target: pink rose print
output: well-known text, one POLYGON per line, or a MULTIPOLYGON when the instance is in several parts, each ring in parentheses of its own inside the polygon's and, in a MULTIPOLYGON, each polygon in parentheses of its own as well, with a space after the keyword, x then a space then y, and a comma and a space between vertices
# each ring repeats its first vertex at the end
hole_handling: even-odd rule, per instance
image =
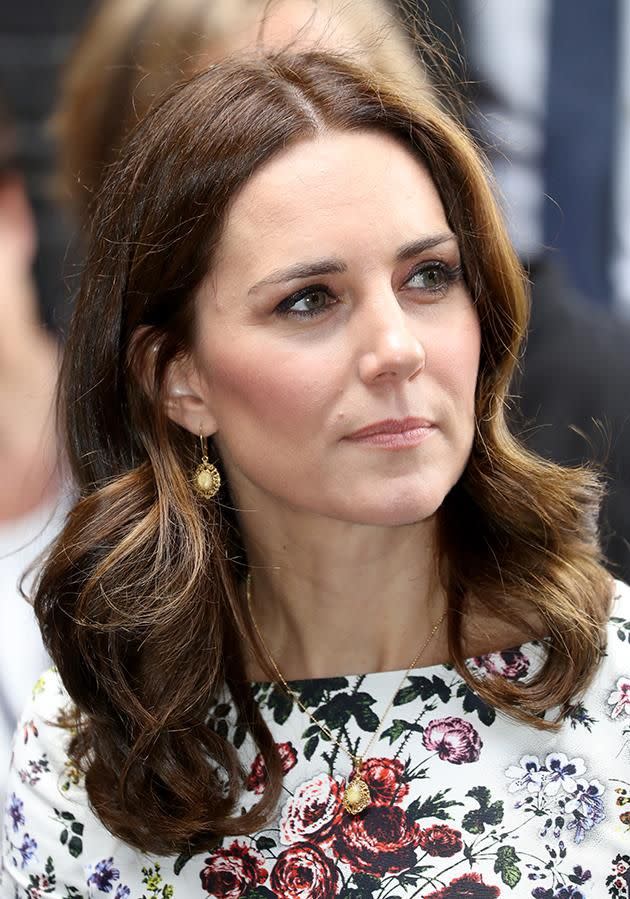
POLYGON ((526 676, 529 670, 530 662, 526 655, 518 649, 496 652, 473 658, 473 663, 481 670, 493 675, 501 676, 510 680, 517 680, 526 676))
POLYGON ((205 866, 200 873, 200 877, 203 889, 209 894, 217 899, 239 899, 257 885, 264 883, 268 875, 264 865, 264 859, 262 855, 245 843, 235 840, 227 849, 219 848, 209 857, 205 858, 205 866))
POLYGON ((373 804, 388 806, 395 802, 399 804, 409 791, 409 785, 400 781, 404 771, 404 766, 398 759, 376 758, 371 758, 362 764, 361 773, 369 788, 373 804))
MULTIPOLYGON (((251 770, 246 782, 246 789, 260 795, 263 793, 267 778, 266 768, 262 754, 259 753, 254 760, 251 770)), ((285 775, 297 764, 297 753, 290 741, 284 743, 276 744, 281 758, 283 775, 285 775)))
POLYGON ((623 676, 617 679, 616 690, 612 691, 608 698, 608 704, 614 706, 611 712, 611 718, 616 718, 623 714, 630 715, 630 678, 623 676))
POLYGON ((416 863, 416 851, 420 838, 420 827, 415 823, 410 823, 402 809, 396 806, 371 806, 366 813, 354 817, 345 815, 335 838, 334 849, 341 861, 345 862, 353 871, 370 875, 379 878, 388 873, 395 873, 409 869, 416 863))
POLYGON ((450 884, 444 888, 425 895, 425 899, 469 899, 495 899, 501 895, 498 887, 485 884, 481 875, 474 872, 463 875, 452 880, 450 884))
POLYGON ((440 719, 433 719, 427 726, 423 735, 423 744, 427 749, 437 751, 440 758, 453 764, 471 763, 477 761, 483 744, 479 735, 472 725, 463 719, 452 717, 447 717, 440 719))
POLYGON ((338 895, 338 876, 336 867, 333 861, 325 856, 318 846, 306 842, 294 845, 282 852, 277 859, 271 875, 270 886, 274 893, 283 899, 330 899, 338 895))
POLYGON ((280 839, 284 846, 313 840, 320 843, 330 839, 333 830, 341 820, 342 812, 342 786, 327 774, 321 774, 300 785, 292 798, 288 800, 281 814, 280 827, 280 839))

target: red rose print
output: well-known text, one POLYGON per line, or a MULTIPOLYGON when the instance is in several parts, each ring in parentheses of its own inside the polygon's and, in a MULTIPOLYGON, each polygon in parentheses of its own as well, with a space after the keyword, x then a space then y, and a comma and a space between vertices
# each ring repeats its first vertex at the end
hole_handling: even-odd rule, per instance
POLYGON ((432 857, 449 857, 462 850, 463 844, 460 832, 451 828, 446 825, 434 825, 421 831, 419 841, 420 847, 432 857))
POLYGON ((440 758, 454 764, 460 764, 474 762, 479 759, 482 742, 477 732, 471 724, 462 719, 454 717, 446 717, 441 719, 433 719, 427 726, 423 735, 423 744, 428 749, 437 751, 440 758))
POLYGON ((265 868, 263 856, 254 849, 236 839, 227 850, 223 848, 218 849, 209 857, 205 859, 205 867, 201 870, 200 875, 203 889, 213 897, 217 899, 239 899, 254 887, 265 882, 268 874, 265 868))
POLYGON ((271 875, 270 887, 281 899, 330 899, 338 895, 338 875, 334 862, 325 856, 318 846, 307 843, 299 843, 282 852, 277 859, 271 875))
POLYGON ((403 810, 396 806, 371 806, 365 814, 354 817, 345 816, 342 825, 335 838, 334 849, 340 860, 348 864, 353 871, 381 877, 387 873, 396 873, 412 867, 416 861, 416 848, 419 844, 420 830, 418 824, 410 824, 403 810))
MULTIPOLYGON (((251 770, 246 782, 246 789, 257 794, 262 794, 266 783, 267 776, 266 767, 261 753, 259 753, 254 760, 251 770)), ((283 775, 287 773, 297 764, 297 755, 296 751, 290 742, 276 744, 281 758, 283 775)))
POLYGON ((405 797, 409 790, 408 784, 401 782, 404 766, 400 761, 384 758, 369 758, 362 766, 361 773, 370 790, 372 801, 375 805, 389 806, 394 802, 399 803, 405 797))
POLYGON ((280 827, 280 838, 284 846, 311 840, 321 843, 331 838, 333 830, 341 820, 342 812, 342 788, 338 782, 326 774, 321 774, 300 785, 293 796, 286 804, 281 814, 280 827))
POLYGON ((257 794, 262 794, 266 781, 266 767, 261 753, 259 753, 255 758, 249 775, 246 782, 246 789, 257 794))
POLYGON ((495 899, 500 896, 500 891, 498 887, 487 885, 483 882, 481 875, 473 872, 461 876, 451 881, 449 885, 442 889, 425 895, 425 899, 495 899))

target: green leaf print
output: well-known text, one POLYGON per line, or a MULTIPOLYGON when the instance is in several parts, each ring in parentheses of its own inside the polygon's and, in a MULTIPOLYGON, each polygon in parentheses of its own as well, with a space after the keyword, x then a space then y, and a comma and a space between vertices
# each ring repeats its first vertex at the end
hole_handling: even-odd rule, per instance
POLYGON ((395 707, 401 705, 414 701, 419 698, 425 701, 437 695, 442 702, 448 702, 451 696, 451 691, 447 684, 440 678, 434 675, 431 680, 424 676, 408 676, 410 684, 400 689, 396 695, 394 702, 395 707))
POLYGON ((487 704, 463 682, 457 690, 457 695, 463 698, 463 709, 468 713, 476 713, 483 724, 489 726, 493 724, 496 717, 496 713, 495 709, 487 704))
POLYGON ((315 717, 322 721, 332 730, 340 729, 348 723, 353 711, 347 695, 337 695, 323 705, 318 708, 315 717))
POLYGON ((624 619, 620 617, 610 616, 610 621, 618 626, 617 631, 617 635, 618 639, 625 642, 627 638, 630 642, 630 634, 628 633, 630 630, 630 621, 624 619))
POLYGON ((362 730, 372 733, 378 728, 379 719, 369 707, 375 703, 376 699, 364 692, 348 695, 346 693, 338 694, 316 710, 316 717, 327 725, 330 730, 340 730, 347 725, 351 717, 354 717, 358 725, 362 730))
POLYGON ((256 841, 256 846, 258 850, 263 851, 270 849, 276 848, 277 844, 276 840, 265 836, 260 836, 256 841))
POLYGON ((374 733, 378 727, 379 723, 379 719, 370 707, 376 700, 366 693, 359 693, 351 698, 351 705, 352 713, 359 727, 364 731, 370 733, 374 733))
POLYGON ((57 821, 63 825, 59 838, 61 845, 66 846, 70 854, 73 858, 77 858, 82 854, 83 848, 82 838, 84 827, 82 823, 76 820, 74 815, 67 811, 60 812, 59 810, 53 809, 57 821))
POLYGON ((365 895, 366 897, 370 895, 380 888, 380 880, 367 874, 360 873, 356 873, 353 879, 356 886, 359 891, 359 895, 365 895))
POLYGON ((448 788, 437 793, 422 800, 419 798, 415 800, 408 806, 406 814, 410 822, 416 821, 422 818, 433 817, 443 820, 451 820, 452 817, 447 810, 452 807, 464 805, 463 803, 455 800, 449 800, 445 798, 449 791, 448 788))
POLYGON ((465 794, 471 797, 479 804, 479 808, 468 812, 464 816, 462 820, 462 827, 468 832, 476 835, 484 833, 486 825, 493 826, 497 825, 502 821, 504 812, 503 802, 498 800, 490 804, 491 795, 489 789, 483 786, 476 786, 465 794))
POLYGON ((264 886, 258 886, 252 890, 251 890, 244 895, 244 899, 278 899, 277 895, 266 887, 264 886))
POLYGON ((228 735, 228 725, 226 719, 218 719, 215 723, 214 728, 218 736, 224 739, 226 739, 228 735))
POLYGON ((308 739, 304 746, 304 757, 308 760, 310 760, 315 752, 319 744, 319 735, 316 734, 308 739))
POLYGON ((68 843, 68 850, 70 854, 73 858, 78 858, 82 854, 83 848, 82 840, 77 836, 73 836, 68 843))
POLYGON ((286 695, 282 689, 274 687, 267 700, 267 705, 273 712, 273 717, 276 724, 282 725, 287 721, 293 708, 293 699, 286 695))
POLYGON ((494 868, 495 873, 500 873, 503 882, 512 889, 518 884, 521 878, 521 872, 517 865, 520 859, 513 847, 508 845, 504 845, 499 848, 497 852, 497 857, 495 861, 494 868))
POLYGON ((26 893, 29 899, 37 899, 43 894, 55 892, 56 884, 56 878, 52 856, 48 856, 45 865, 45 878, 38 874, 29 874, 29 885, 26 889, 26 893))
POLYGON ((320 679, 312 681, 297 681, 292 684, 293 688, 299 695, 301 700, 307 707, 314 708, 320 705, 326 697, 335 692, 348 689, 349 683, 347 678, 343 677, 320 679))
POLYGON ((178 876, 181 872, 184 866, 190 861, 194 854, 190 851, 183 851, 177 858, 174 863, 173 868, 174 874, 178 876))
POLYGON ((382 738, 388 738, 391 745, 406 733, 411 732, 423 733, 424 729, 421 725, 400 719, 394 719, 393 724, 382 733, 382 738))

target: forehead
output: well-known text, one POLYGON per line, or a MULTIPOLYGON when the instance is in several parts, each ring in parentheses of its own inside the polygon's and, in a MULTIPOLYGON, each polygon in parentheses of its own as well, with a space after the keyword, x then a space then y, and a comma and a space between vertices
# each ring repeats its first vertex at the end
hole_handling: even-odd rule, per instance
POLYGON ((291 256, 301 259, 314 253, 339 253, 340 249, 374 245, 383 240, 405 242, 435 229, 445 230, 447 226, 442 203, 428 171, 413 153, 391 136, 373 131, 331 132, 298 142, 274 158, 254 174, 236 197, 228 215, 217 258, 218 267, 236 256, 244 267, 255 263, 281 263, 291 256))

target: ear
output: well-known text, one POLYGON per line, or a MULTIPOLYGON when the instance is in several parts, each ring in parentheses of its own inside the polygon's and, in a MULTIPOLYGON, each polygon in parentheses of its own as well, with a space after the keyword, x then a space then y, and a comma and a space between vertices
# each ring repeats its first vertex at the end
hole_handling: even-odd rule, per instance
MULTIPOLYGON (((208 402, 208 391, 191 356, 186 354, 177 356, 169 362, 165 373, 162 400, 166 414, 170 419, 197 436, 202 432, 206 436, 216 433, 217 427, 208 402)), ((160 346, 160 337, 152 327, 140 326, 133 334, 129 348, 129 363, 134 375, 148 397, 156 398, 155 379, 155 369, 160 346)))
POLYGON ((207 387, 190 356, 180 357, 176 358, 170 363, 166 374, 164 394, 167 414, 169 418, 196 436, 202 433, 207 437, 217 432, 217 425, 211 408, 207 387))

